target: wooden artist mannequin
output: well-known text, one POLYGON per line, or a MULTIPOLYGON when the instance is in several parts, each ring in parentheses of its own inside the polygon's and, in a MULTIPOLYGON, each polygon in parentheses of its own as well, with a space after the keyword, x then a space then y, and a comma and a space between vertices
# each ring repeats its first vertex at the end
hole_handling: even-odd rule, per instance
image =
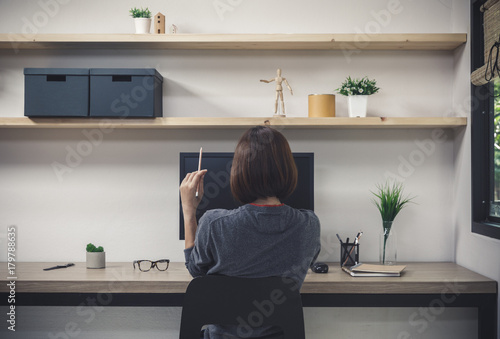
POLYGON ((275 81, 276 83, 276 92, 275 111, 275 115, 279 115, 285 116, 285 109, 283 95, 283 89, 282 84, 284 83, 290 91, 292 96, 293 95, 293 91, 286 79, 281 76, 281 69, 277 69, 277 76, 274 78, 270 80, 259 80, 262 82, 269 83, 275 81), (278 99, 280 99, 281 103, 282 113, 278 114, 278 99))

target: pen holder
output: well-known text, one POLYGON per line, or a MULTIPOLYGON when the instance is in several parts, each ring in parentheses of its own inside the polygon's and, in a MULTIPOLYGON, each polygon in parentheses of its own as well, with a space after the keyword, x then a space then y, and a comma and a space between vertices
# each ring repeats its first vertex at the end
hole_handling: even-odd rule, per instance
POLYGON ((342 243, 341 246, 341 257, 340 266, 351 266, 356 265, 359 261, 359 244, 349 243, 342 243))

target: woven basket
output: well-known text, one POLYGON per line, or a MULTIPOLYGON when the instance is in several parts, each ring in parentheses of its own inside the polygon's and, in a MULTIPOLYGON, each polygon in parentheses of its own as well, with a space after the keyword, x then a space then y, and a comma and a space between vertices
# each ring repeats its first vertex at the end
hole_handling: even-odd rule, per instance
MULTIPOLYGON (((491 47, 493 46, 496 41, 498 41, 500 34, 500 0, 489 0, 480 8, 483 13, 484 23, 484 64, 487 63, 491 47)), ((485 80, 486 65, 483 65, 482 67, 474 71, 471 75, 471 81, 474 85, 479 86, 489 83, 485 80)))

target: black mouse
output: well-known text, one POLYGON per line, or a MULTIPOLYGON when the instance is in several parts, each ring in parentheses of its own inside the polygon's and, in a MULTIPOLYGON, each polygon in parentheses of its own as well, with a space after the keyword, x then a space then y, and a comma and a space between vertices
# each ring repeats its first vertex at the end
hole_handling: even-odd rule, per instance
POLYGON ((326 263, 316 262, 311 268, 313 272, 318 273, 327 273, 329 268, 329 267, 326 263))

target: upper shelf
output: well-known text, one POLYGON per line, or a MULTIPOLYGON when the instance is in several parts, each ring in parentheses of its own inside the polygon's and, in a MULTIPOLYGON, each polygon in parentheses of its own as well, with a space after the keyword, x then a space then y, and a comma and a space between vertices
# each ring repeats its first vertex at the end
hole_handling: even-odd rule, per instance
POLYGON ((226 49, 285 50, 289 49, 310 50, 440 50, 453 50, 467 41, 467 35, 463 33, 425 34, 22 34, 10 33, 8 34, 0 34, 0 49, 86 49, 95 48, 106 49, 115 48, 130 49, 134 48, 153 49, 226 49))
POLYGON ((206 128, 219 128, 223 129, 234 128, 248 128, 253 126, 267 124, 271 126, 289 128, 334 129, 378 129, 417 128, 452 128, 467 126, 467 117, 378 117, 354 118, 343 117, 325 118, 290 117, 285 118, 277 117, 268 118, 262 117, 167 117, 151 119, 98 119, 76 118, 40 118, 32 119, 24 117, 2 117, 0 121, 0 128, 95 128, 110 129, 123 128, 146 129, 183 129, 206 128))

